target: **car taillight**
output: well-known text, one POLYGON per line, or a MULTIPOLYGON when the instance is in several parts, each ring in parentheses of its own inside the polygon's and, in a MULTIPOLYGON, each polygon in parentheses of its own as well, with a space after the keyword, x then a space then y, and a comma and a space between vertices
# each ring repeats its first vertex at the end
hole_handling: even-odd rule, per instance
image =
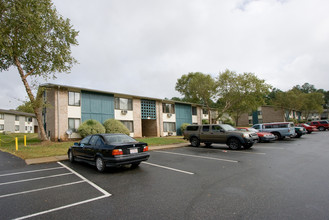
POLYGON ((148 146, 144 146, 143 151, 144 152, 148 151, 148 146))
POLYGON ((113 151, 112 149, 112 154, 113 156, 118 155, 123 155, 122 149, 114 149, 113 151))

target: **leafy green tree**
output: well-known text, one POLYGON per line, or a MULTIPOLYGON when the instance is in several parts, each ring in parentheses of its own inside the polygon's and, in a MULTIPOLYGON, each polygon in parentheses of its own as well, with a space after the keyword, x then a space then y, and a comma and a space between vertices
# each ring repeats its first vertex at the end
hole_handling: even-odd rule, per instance
POLYGON ((300 86, 301 85, 297 85, 293 87, 293 89, 297 89, 304 93, 311 93, 316 92, 316 89, 314 85, 308 83, 304 83, 304 84, 300 86))
POLYGON ((302 99, 303 97, 303 102, 301 107, 300 109, 302 112, 304 117, 307 119, 312 112, 316 112, 321 113, 323 112, 323 104, 325 103, 324 99, 324 95, 321 93, 315 92, 311 92, 313 93, 307 93, 303 94, 302 99))
POLYGON ((205 106, 209 113, 208 116, 209 116, 209 120, 211 123, 211 116, 210 112, 211 104, 213 103, 212 99, 214 98, 216 91, 216 85, 215 81, 210 75, 201 73, 202 72, 194 72, 196 73, 191 72, 191 73, 183 75, 179 80, 178 78, 175 89, 184 96, 184 100, 190 102, 202 104, 205 106))
POLYGON ((34 111, 32 105, 30 101, 27 101, 17 107, 16 110, 22 112, 30 113, 34 113, 34 111))
POLYGON ((76 39, 78 32, 72 28, 69 19, 64 19, 56 10, 51 0, 1 0, 0 5, 0 71, 6 71, 12 66, 16 68, 23 83, 37 119, 41 138, 44 142, 47 140, 42 121, 41 109, 42 107, 42 91, 34 95, 28 80, 32 77, 42 77, 46 79, 51 77, 55 77, 55 73, 69 72, 76 60, 71 55, 71 46, 78 44, 76 39))
POLYGON ((286 116, 285 114, 286 120, 287 121, 289 121, 289 116, 293 110, 301 110, 301 109, 303 105, 303 93, 298 89, 294 88, 286 92, 280 92, 278 93, 273 101, 273 105, 277 108, 281 108, 286 110, 287 112, 286 116))
POLYGON ((260 106, 265 104, 265 97, 270 93, 271 85, 265 83, 265 80, 259 79, 256 75, 252 73, 247 73, 239 74, 238 73, 227 70, 219 74, 217 78, 217 88, 218 104, 219 116, 223 115, 225 112, 229 113, 234 120, 237 125, 239 118, 243 113, 251 112, 249 111, 256 110, 260 106))

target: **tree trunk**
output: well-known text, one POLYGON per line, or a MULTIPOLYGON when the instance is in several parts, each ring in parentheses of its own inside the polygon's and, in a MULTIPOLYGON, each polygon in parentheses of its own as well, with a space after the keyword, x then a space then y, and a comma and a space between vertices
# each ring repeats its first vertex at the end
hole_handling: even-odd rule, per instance
POLYGON ((26 79, 26 77, 30 74, 25 75, 18 58, 15 57, 14 60, 21 78, 24 85, 29 98, 33 107, 34 113, 35 113, 38 124, 40 137, 42 141, 48 141, 43 125, 42 120, 42 116, 40 112, 40 107, 38 107, 34 105, 36 101, 34 96, 28 83, 26 79))
POLYGON ((210 107, 208 106, 207 105, 208 115, 208 124, 212 124, 211 117, 210 107))

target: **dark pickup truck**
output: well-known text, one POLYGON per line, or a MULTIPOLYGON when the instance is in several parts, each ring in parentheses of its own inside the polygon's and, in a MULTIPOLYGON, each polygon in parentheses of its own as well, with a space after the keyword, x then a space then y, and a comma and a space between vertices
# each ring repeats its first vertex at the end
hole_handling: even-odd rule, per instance
POLYGON ((191 125, 187 126, 184 132, 184 139, 189 140, 192 146, 197 147, 202 143, 205 143, 206 146, 210 146, 213 143, 219 143, 228 145, 229 148, 233 150, 240 150, 242 145, 246 149, 251 148, 256 140, 258 140, 258 135, 253 132, 240 131, 230 125, 226 124, 209 124, 205 125, 191 125))

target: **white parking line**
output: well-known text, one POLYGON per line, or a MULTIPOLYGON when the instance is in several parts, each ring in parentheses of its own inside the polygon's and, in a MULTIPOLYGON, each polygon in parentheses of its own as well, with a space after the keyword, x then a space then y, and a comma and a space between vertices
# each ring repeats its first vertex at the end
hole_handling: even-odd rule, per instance
POLYGON ((82 179, 83 182, 86 182, 95 188, 103 194, 103 195, 98 197, 86 200, 71 204, 48 210, 36 213, 29 215, 23 216, 15 219, 19 220, 33 217, 45 214, 56 211, 72 207, 87 203, 102 199, 111 196, 111 194, 106 191, 87 179, 81 175, 65 165, 60 162, 56 162, 71 172, 70 174, 74 174, 82 179))
POLYGON ((266 153, 254 152, 247 151, 243 151, 229 150, 223 150, 222 152, 228 153, 226 152, 232 153, 230 152, 235 153, 240 153, 251 154, 266 155, 266 153))
POLYGON ((178 155, 192 157, 206 159, 215 160, 227 162, 237 163, 240 161, 232 160, 218 158, 210 157, 201 156, 193 155, 178 153, 171 152, 165 151, 155 151, 153 152, 164 153, 178 155))
POLYGON ((21 180, 8 182, 0 183, 0 187, 2 185, 6 185, 11 184, 23 182, 31 181, 43 179, 56 177, 68 175, 72 175, 74 173, 65 173, 63 174, 52 175, 50 176, 40 177, 28 179, 21 180))
POLYGON ((14 173, 4 174, 0 175, 0 177, 5 176, 16 175, 28 173, 39 172, 51 170, 60 169, 64 169, 64 167, 57 167, 53 168, 41 169, 38 170, 26 171, 14 173))
POLYGON ((279 149, 283 150, 287 148, 278 147, 274 147, 268 146, 264 147, 266 146, 256 146, 255 148, 269 149, 279 149))
POLYGON ((0 198, 8 197, 18 195, 30 193, 39 191, 51 189, 55 188, 59 188, 60 187, 72 185, 85 182, 86 181, 82 180, 80 181, 74 182, 58 185, 48 187, 37 189, 26 191, 25 191, 14 193, 2 195, 0 195, 0 198))
POLYGON ((183 173, 191 175, 195 174, 194 173, 190 172, 177 169, 164 166, 151 163, 147 162, 143 162, 143 164, 145 164, 158 167, 174 171, 183 173))

